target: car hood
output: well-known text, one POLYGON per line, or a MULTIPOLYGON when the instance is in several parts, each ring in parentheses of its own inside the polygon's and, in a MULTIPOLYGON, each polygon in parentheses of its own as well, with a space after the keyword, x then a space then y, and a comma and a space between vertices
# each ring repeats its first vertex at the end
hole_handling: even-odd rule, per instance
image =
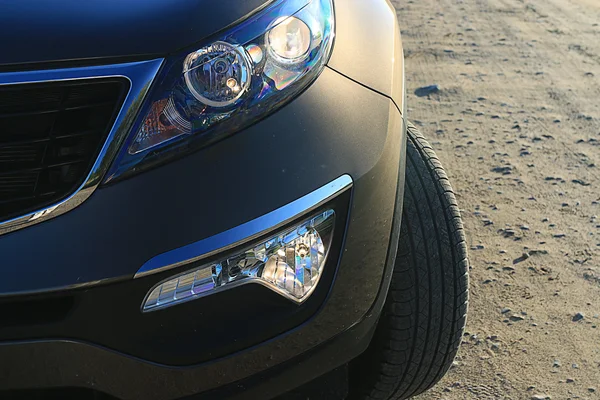
POLYGON ((162 56, 193 44, 239 20, 272 0, 54 0, 9 0, 3 2, 0 17, 3 40, 0 65, 48 62, 97 58, 162 56))

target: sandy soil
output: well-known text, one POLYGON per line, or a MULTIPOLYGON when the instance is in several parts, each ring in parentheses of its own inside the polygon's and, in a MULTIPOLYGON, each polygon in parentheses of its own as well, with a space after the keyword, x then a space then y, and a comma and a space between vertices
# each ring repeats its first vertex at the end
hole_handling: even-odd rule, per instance
POLYGON ((448 171, 460 202, 471 248, 471 301, 467 331, 457 360, 448 376, 422 399, 545 399, 600 399, 600 218, 600 134, 600 0, 394 0, 402 29, 406 58, 409 116, 428 137, 448 171), (434 84, 440 87, 439 93, 419 98, 413 93, 417 88, 434 84))

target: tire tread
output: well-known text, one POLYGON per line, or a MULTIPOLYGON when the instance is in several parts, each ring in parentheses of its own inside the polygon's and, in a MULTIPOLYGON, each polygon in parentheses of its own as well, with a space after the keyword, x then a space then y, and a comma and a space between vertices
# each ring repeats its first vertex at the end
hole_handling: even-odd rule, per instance
POLYGON ((468 273, 469 265, 465 235, 458 205, 447 175, 433 149, 418 130, 410 122, 407 127, 407 161, 403 215, 398 252, 386 303, 371 345, 351 369, 354 375, 352 397, 366 400, 407 399, 425 391, 437 383, 449 369, 459 347, 466 320, 466 313, 468 305, 468 273))

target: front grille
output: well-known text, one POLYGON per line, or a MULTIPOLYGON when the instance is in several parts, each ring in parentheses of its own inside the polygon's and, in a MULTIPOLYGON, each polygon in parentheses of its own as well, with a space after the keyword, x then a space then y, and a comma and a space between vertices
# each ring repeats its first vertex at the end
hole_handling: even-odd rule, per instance
POLYGON ((111 128, 127 88, 127 80, 111 78, 0 86, 0 221, 34 211, 61 200, 71 194, 81 185, 88 174, 111 128))

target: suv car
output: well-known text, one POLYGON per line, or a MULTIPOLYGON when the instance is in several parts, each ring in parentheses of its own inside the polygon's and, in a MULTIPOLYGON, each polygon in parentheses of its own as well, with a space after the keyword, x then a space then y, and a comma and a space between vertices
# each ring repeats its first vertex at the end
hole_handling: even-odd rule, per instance
POLYGON ((144 1, 90 0, 84 2, 33 0, 4 5, 0 21, 6 33, 0 69, 0 381, 0 398, 75 399, 273 398, 320 377, 338 377, 320 389, 327 398, 398 399, 418 394, 437 382, 450 366, 459 345, 466 316, 468 260, 459 212, 446 175, 429 144, 407 120, 402 45, 394 8, 385 0, 207 0, 144 1))

